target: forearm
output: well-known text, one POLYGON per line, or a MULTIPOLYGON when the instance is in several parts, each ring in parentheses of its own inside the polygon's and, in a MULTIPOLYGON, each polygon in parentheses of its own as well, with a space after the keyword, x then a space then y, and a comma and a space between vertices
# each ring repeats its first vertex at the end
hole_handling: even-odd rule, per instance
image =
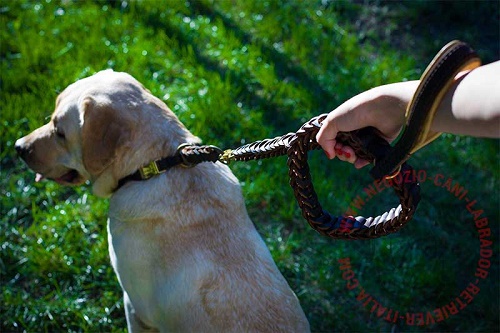
MULTIPOLYGON (((496 138, 500 137, 500 61, 479 67, 455 82, 445 96, 439 107, 431 127, 431 131, 473 136, 478 137, 491 137, 496 138)), ((370 107, 363 110, 372 126, 379 128, 383 133, 391 133, 386 130, 387 126, 394 126, 404 114, 407 104, 411 101, 420 81, 407 81, 377 87, 363 95, 371 94, 375 98, 370 98, 371 102, 367 103, 370 107), (384 107, 375 107, 381 103, 384 107)))
POLYGON ((433 131, 442 132, 480 137, 492 137, 496 138, 500 137, 500 61, 482 66, 474 70, 454 84, 441 103, 437 112, 431 128, 433 131))

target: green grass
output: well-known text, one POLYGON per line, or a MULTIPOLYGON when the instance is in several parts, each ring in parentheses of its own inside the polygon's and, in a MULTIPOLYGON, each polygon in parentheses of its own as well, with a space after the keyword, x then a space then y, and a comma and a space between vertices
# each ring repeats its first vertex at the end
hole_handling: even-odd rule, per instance
MULTIPOLYGON (((0 224, 0 332, 126 331, 121 291, 108 260, 106 230, 107 201, 92 196, 89 185, 68 189, 49 182, 34 183, 34 174, 17 158, 13 147, 15 140, 47 121, 58 93, 75 80, 107 68, 131 73, 157 96, 165 101, 193 133, 201 137, 205 143, 228 147, 296 130, 303 122, 316 115, 327 112, 355 94, 376 85, 417 78, 441 46, 452 39, 463 39, 476 48, 485 63, 498 59, 498 2, 438 2, 366 3, 319 1, 215 1, 60 2, 0 1, 0 60, 1 117, 0 224)), ((371 241, 344 242, 325 239, 310 229, 301 217, 288 184, 285 158, 230 165, 240 180, 251 217, 263 237, 279 267, 299 297, 314 332, 353 331, 499 331, 499 289, 498 249, 499 193, 499 141, 446 135, 411 158, 415 168, 433 176, 440 174, 463 186, 488 218, 494 252, 488 277, 477 284, 481 289, 472 302, 453 316, 433 325, 409 325, 403 321, 389 324, 356 299, 360 289, 348 291, 338 260, 349 257, 360 285, 381 304, 402 314, 432 311, 451 302, 475 279, 474 274, 479 257, 479 240, 472 215, 466 208, 466 203, 445 188, 426 181, 422 186, 423 198, 414 220, 398 234, 371 241)), ((360 171, 338 161, 329 162, 319 151, 310 155, 315 186, 325 208, 340 215, 371 181, 366 170, 360 171)), ((396 204, 387 190, 369 201, 360 213, 369 216, 396 204)))

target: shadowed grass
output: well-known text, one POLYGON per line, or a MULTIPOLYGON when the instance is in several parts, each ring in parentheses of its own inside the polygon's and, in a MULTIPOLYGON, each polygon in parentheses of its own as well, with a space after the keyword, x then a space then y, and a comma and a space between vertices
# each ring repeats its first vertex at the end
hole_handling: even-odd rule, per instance
MULTIPOLYGON (((126 327, 120 288, 109 263, 105 227, 108 202, 90 195, 90 187, 65 188, 49 182, 33 183, 33 175, 15 155, 14 141, 47 121, 58 93, 75 80, 107 68, 129 72, 172 108, 189 129, 209 144, 230 147, 296 130, 303 122, 320 113, 327 112, 355 94, 376 85, 418 78, 430 59, 448 39, 464 38, 489 62, 498 58, 498 45, 485 43, 485 36, 498 40, 498 17, 483 19, 484 14, 499 8, 492 3, 454 4, 448 12, 445 5, 425 2, 384 3, 269 1, 216 1, 59 2, 3 1, 0 5, 0 82, 1 96, 0 243, 2 247, 0 262, 0 328, 1 332, 66 331, 124 331, 126 327), (439 22, 453 22, 454 17, 481 22, 482 30, 472 24, 443 24, 439 22), (419 17, 429 17, 430 33, 420 27, 419 17)), ((285 158, 230 165, 241 182, 249 212, 279 267, 300 299, 314 332, 353 331, 498 331, 498 296, 499 141, 445 135, 411 158, 416 169, 426 171, 430 180, 422 183, 423 200, 413 221, 398 234, 366 242, 331 241, 312 231, 301 217, 288 182, 285 158), (425 313, 450 303, 473 281, 479 258, 479 240, 471 211, 482 209, 488 219, 494 253, 488 277, 476 283, 481 289, 470 304, 445 320, 421 326, 407 323, 406 314, 425 313), (404 318, 389 323, 357 298, 361 289, 348 290, 338 260, 349 258, 359 285, 385 308, 399 311, 404 318), (463 187, 477 204, 471 208, 445 186, 447 178, 463 187), (444 175, 438 185, 432 180, 437 174, 444 175)), ((366 170, 358 171, 343 162, 329 161, 319 152, 311 152, 310 163, 316 189, 323 204, 331 213, 342 214, 371 182, 366 170)), ((385 190, 364 204, 359 214, 375 215, 395 204, 392 194, 385 190)))

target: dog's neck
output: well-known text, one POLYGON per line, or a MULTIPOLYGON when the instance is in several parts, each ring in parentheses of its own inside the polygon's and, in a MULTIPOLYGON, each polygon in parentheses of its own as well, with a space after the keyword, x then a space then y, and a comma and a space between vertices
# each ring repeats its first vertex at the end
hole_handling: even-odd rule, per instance
POLYGON ((195 144, 201 141, 181 125, 174 129, 172 127, 172 123, 163 131, 151 131, 147 129, 136 135, 130 145, 124 149, 109 167, 102 173, 92 180, 93 186, 93 193, 100 197, 110 197, 118 187, 120 179, 124 178, 134 173, 139 169, 155 160, 174 155, 179 145, 186 142, 195 144), (166 133, 161 137, 154 138, 152 133, 166 133), (171 134, 175 133, 178 135, 168 136, 169 132, 171 134))

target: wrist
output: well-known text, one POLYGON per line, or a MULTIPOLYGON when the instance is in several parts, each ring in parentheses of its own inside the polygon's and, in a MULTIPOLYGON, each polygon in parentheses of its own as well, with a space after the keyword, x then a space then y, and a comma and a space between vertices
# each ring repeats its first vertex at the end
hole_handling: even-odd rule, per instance
POLYGON ((390 142, 397 137, 406 120, 406 110, 418 86, 419 81, 409 81, 385 85, 377 87, 371 90, 369 95, 370 103, 370 108, 367 108, 367 112, 364 112, 367 119, 368 124, 379 129, 390 142))

